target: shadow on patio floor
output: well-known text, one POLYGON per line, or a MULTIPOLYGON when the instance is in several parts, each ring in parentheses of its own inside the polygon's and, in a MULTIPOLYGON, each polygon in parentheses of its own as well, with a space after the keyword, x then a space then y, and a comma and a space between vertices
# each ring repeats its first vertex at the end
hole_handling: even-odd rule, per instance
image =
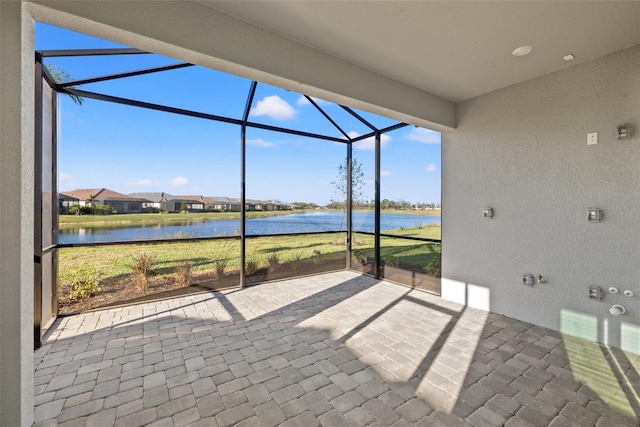
POLYGON ((580 339, 565 339, 556 332, 483 311, 465 308, 424 293, 348 272, 341 272, 246 288, 242 290, 199 295, 79 315, 58 320, 35 355, 35 425, 219 425, 456 425, 637 425, 639 383, 636 358, 580 339), (576 351, 584 355, 599 351, 610 364, 592 367, 592 375, 574 379, 575 360, 568 355, 576 351), (603 384, 615 393, 603 398, 603 384))

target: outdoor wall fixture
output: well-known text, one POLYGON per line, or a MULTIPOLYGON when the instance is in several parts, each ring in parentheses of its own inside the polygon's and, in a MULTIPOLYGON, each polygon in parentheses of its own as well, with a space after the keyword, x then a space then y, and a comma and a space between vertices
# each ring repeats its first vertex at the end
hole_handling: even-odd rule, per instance
POLYGON ((524 273, 522 279, 522 284, 526 286, 532 286, 535 284, 535 280, 533 275, 526 273, 524 273))
POLYGON ((483 218, 487 219, 491 219, 493 217, 494 213, 492 208, 484 208, 483 211, 483 218))
POLYGON ((616 127, 616 133, 615 135, 616 139, 622 140, 626 140, 631 138, 632 134, 632 129, 630 124, 621 124, 616 127))
POLYGON ((609 309, 609 313, 614 316, 618 316, 623 315, 626 313, 626 309, 622 306, 617 304, 615 305, 614 305, 609 309))
POLYGON ((541 274, 538 274, 536 277, 538 285, 539 284, 543 284, 547 283, 546 277, 545 279, 541 274))
POLYGON ((524 56, 528 54, 533 50, 533 46, 522 46, 513 50, 512 53, 513 56, 520 57, 524 56))
POLYGON ((603 293, 602 289, 598 286, 589 286, 588 293, 588 297, 591 299, 596 299, 600 301, 603 297, 603 293))
POLYGON ((597 208, 589 208, 587 218, 589 222, 595 223, 599 223, 602 217, 601 209, 597 208))

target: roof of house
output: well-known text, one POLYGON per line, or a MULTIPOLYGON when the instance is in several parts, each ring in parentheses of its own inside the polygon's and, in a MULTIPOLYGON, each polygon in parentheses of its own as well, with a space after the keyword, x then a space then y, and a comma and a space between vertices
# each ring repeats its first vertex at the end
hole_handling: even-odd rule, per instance
POLYGON ((101 201, 108 200, 112 201, 116 200, 131 201, 149 201, 146 199, 133 197, 120 193, 104 188, 100 188, 96 189, 78 189, 61 193, 67 196, 83 201, 89 200, 92 196, 96 200, 101 201))
POLYGON ((130 193, 129 196, 131 197, 144 199, 153 202, 158 203, 164 201, 168 201, 172 200, 176 197, 168 193, 162 192, 139 192, 137 193, 130 193))
POLYGON ((210 203, 215 204, 240 204, 239 200, 227 197, 221 196, 209 196, 205 198, 211 201, 210 202, 210 203))
POLYGON ((198 195, 176 195, 178 196, 174 196, 173 200, 179 202, 189 202, 193 203, 193 202, 205 204, 209 203, 204 196, 198 195))
POLYGON ((65 194, 61 192, 60 194, 59 192, 58 199, 61 200, 76 201, 80 200, 75 197, 65 194))

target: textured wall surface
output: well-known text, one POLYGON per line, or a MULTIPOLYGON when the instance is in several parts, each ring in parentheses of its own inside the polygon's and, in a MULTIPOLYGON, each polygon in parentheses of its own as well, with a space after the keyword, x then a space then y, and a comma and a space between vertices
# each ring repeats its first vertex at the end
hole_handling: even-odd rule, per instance
POLYGON ((0 334, 0 426, 29 426, 33 417, 33 323, 34 319, 33 286, 33 217, 34 111, 33 107, 34 91, 33 20, 25 12, 22 2, 2 2, 0 4, 0 201, 0 334))
POLYGON ((626 141, 615 140, 614 135, 616 124, 629 123, 640 133, 640 45, 602 58, 460 103, 457 109, 458 129, 443 135, 443 297, 508 315, 516 318, 640 353, 640 244, 640 134, 626 141), (542 274, 549 282, 529 287, 522 285, 522 273, 542 274), (589 207, 601 208, 605 216, 600 224, 589 223, 586 218, 589 207), (600 302, 587 298, 589 285, 599 285, 605 290, 605 298, 600 302), (629 310, 625 316, 611 317, 608 309, 614 304, 622 304, 629 310), (606 292, 612 286, 635 291, 636 296, 631 298, 606 292), (587 145, 587 132, 599 132, 598 145, 587 145), (495 212, 493 219, 482 219, 483 207, 492 207, 495 212))

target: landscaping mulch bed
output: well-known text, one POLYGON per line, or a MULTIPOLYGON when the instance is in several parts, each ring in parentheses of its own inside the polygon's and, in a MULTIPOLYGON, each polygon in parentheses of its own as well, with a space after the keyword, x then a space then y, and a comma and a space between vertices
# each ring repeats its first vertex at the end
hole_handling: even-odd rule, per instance
MULTIPOLYGON (((131 277, 125 277, 100 284, 100 289, 93 298, 75 299, 59 298, 59 315, 70 315, 96 309, 102 309, 129 304, 142 303, 158 299, 177 297, 206 291, 230 289, 239 286, 240 282, 239 272, 228 272, 219 278, 214 272, 197 273, 192 276, 192 284, 186 285, 177 283, 172 276, 150 277, 146 290, 141 290, 131 277)), ((268 281, 279 280, 345 269, 345 259, 332 259, 319 262, 312 260, 301 260, 296 262, 281 264, 274 268, 262 268, 245 277, 247 285, 256 284, 268 281)), ((61 294, 66 294, 63 288, 61 294)))

